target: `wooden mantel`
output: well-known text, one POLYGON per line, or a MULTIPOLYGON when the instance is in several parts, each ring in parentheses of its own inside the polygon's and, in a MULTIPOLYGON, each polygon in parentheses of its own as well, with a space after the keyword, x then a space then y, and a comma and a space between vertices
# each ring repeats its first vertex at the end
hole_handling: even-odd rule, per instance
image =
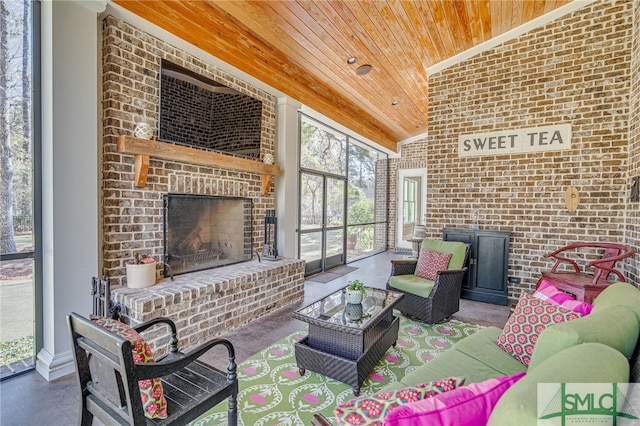
POLYGON ((219 153, 191 148, 160 141, 142 139, 124 135, 119 135, 117 141, 117 149, 119 153, 135 155, 135 187, 145 187, 147 178, 150 157, 199 165, 215 167, 260 174, 262 195, 267 195, 272 181, 272 177, 281 175, 281 168, 277 165, 264 163, 260 161, 231 156, 219 153))

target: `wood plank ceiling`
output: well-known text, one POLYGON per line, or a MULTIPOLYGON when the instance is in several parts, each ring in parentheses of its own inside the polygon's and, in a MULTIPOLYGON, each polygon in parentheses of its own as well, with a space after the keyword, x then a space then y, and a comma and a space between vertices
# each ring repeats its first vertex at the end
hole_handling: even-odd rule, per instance
POLYGON ((427 68, 562 6, 571 0, 402 0, 371 0, 323 1, 300 0, 240 1, 112 0, 117 4, 202 49, 371 140, 393 151, 397 151, 397 142, 426 132, 428 116, 428 83, 427 68), (355 73, 361 65, 371 65, 371 73, 361 76, 355 73), (358 59, 355 64, 348 64, 347 59, 352 56, 358 59))

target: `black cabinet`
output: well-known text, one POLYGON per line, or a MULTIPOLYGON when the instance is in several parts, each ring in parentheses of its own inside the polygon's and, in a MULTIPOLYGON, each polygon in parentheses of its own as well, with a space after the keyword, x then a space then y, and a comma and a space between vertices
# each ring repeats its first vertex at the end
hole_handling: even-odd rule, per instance
POLYGON ((464 279, 462 291, 462 298, 502 305, 507 305, 508 293, 507 287, 508 271, 508 260, 510 232, 500 231, 469 229, 443 228, 443 240, 464 242, 471 245, 468 269, 464 279))

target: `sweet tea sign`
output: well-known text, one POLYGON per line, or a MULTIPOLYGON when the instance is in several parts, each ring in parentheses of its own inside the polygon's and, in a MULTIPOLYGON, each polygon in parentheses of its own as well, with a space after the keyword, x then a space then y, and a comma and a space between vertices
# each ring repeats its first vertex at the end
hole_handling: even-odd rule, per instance
POLYGON ((458 157, 471 157, 520 153, 567 150, 571 148, 571 124, 559 124, 557 125, 482 133, 459 135, 458 157))

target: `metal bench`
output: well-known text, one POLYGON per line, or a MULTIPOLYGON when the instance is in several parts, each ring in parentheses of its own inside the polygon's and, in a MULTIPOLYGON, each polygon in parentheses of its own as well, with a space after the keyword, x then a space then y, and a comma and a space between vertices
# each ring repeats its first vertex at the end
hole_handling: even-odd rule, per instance
POLYGON ((81 396, 81 405, 78 425, 91 426, 94 416, 104 424, 133 425, 183 425, 196 418, 224 400, 228 398, 228 425, 237 425, 237 403, 238 383, 236 374, 235 353, 232 343, 224 339, 214 339, 185 354, 178 351, 177 331, 174 322, 165 318, 156 318, 132 328, 138 332, 142 332, 154 326, 161 324, 169 327, 171 332, 169 353, 152 363, 134 363, 131 342, 120 336, 101 327, 90 320, 72 312, 67 318, 81 396), (161 377, 168 408, 167 419, 149 419, 145 417, 137 381, 161 377), (226 373, 196 359, 218 344, 226 347, 230 358, 226 373))

